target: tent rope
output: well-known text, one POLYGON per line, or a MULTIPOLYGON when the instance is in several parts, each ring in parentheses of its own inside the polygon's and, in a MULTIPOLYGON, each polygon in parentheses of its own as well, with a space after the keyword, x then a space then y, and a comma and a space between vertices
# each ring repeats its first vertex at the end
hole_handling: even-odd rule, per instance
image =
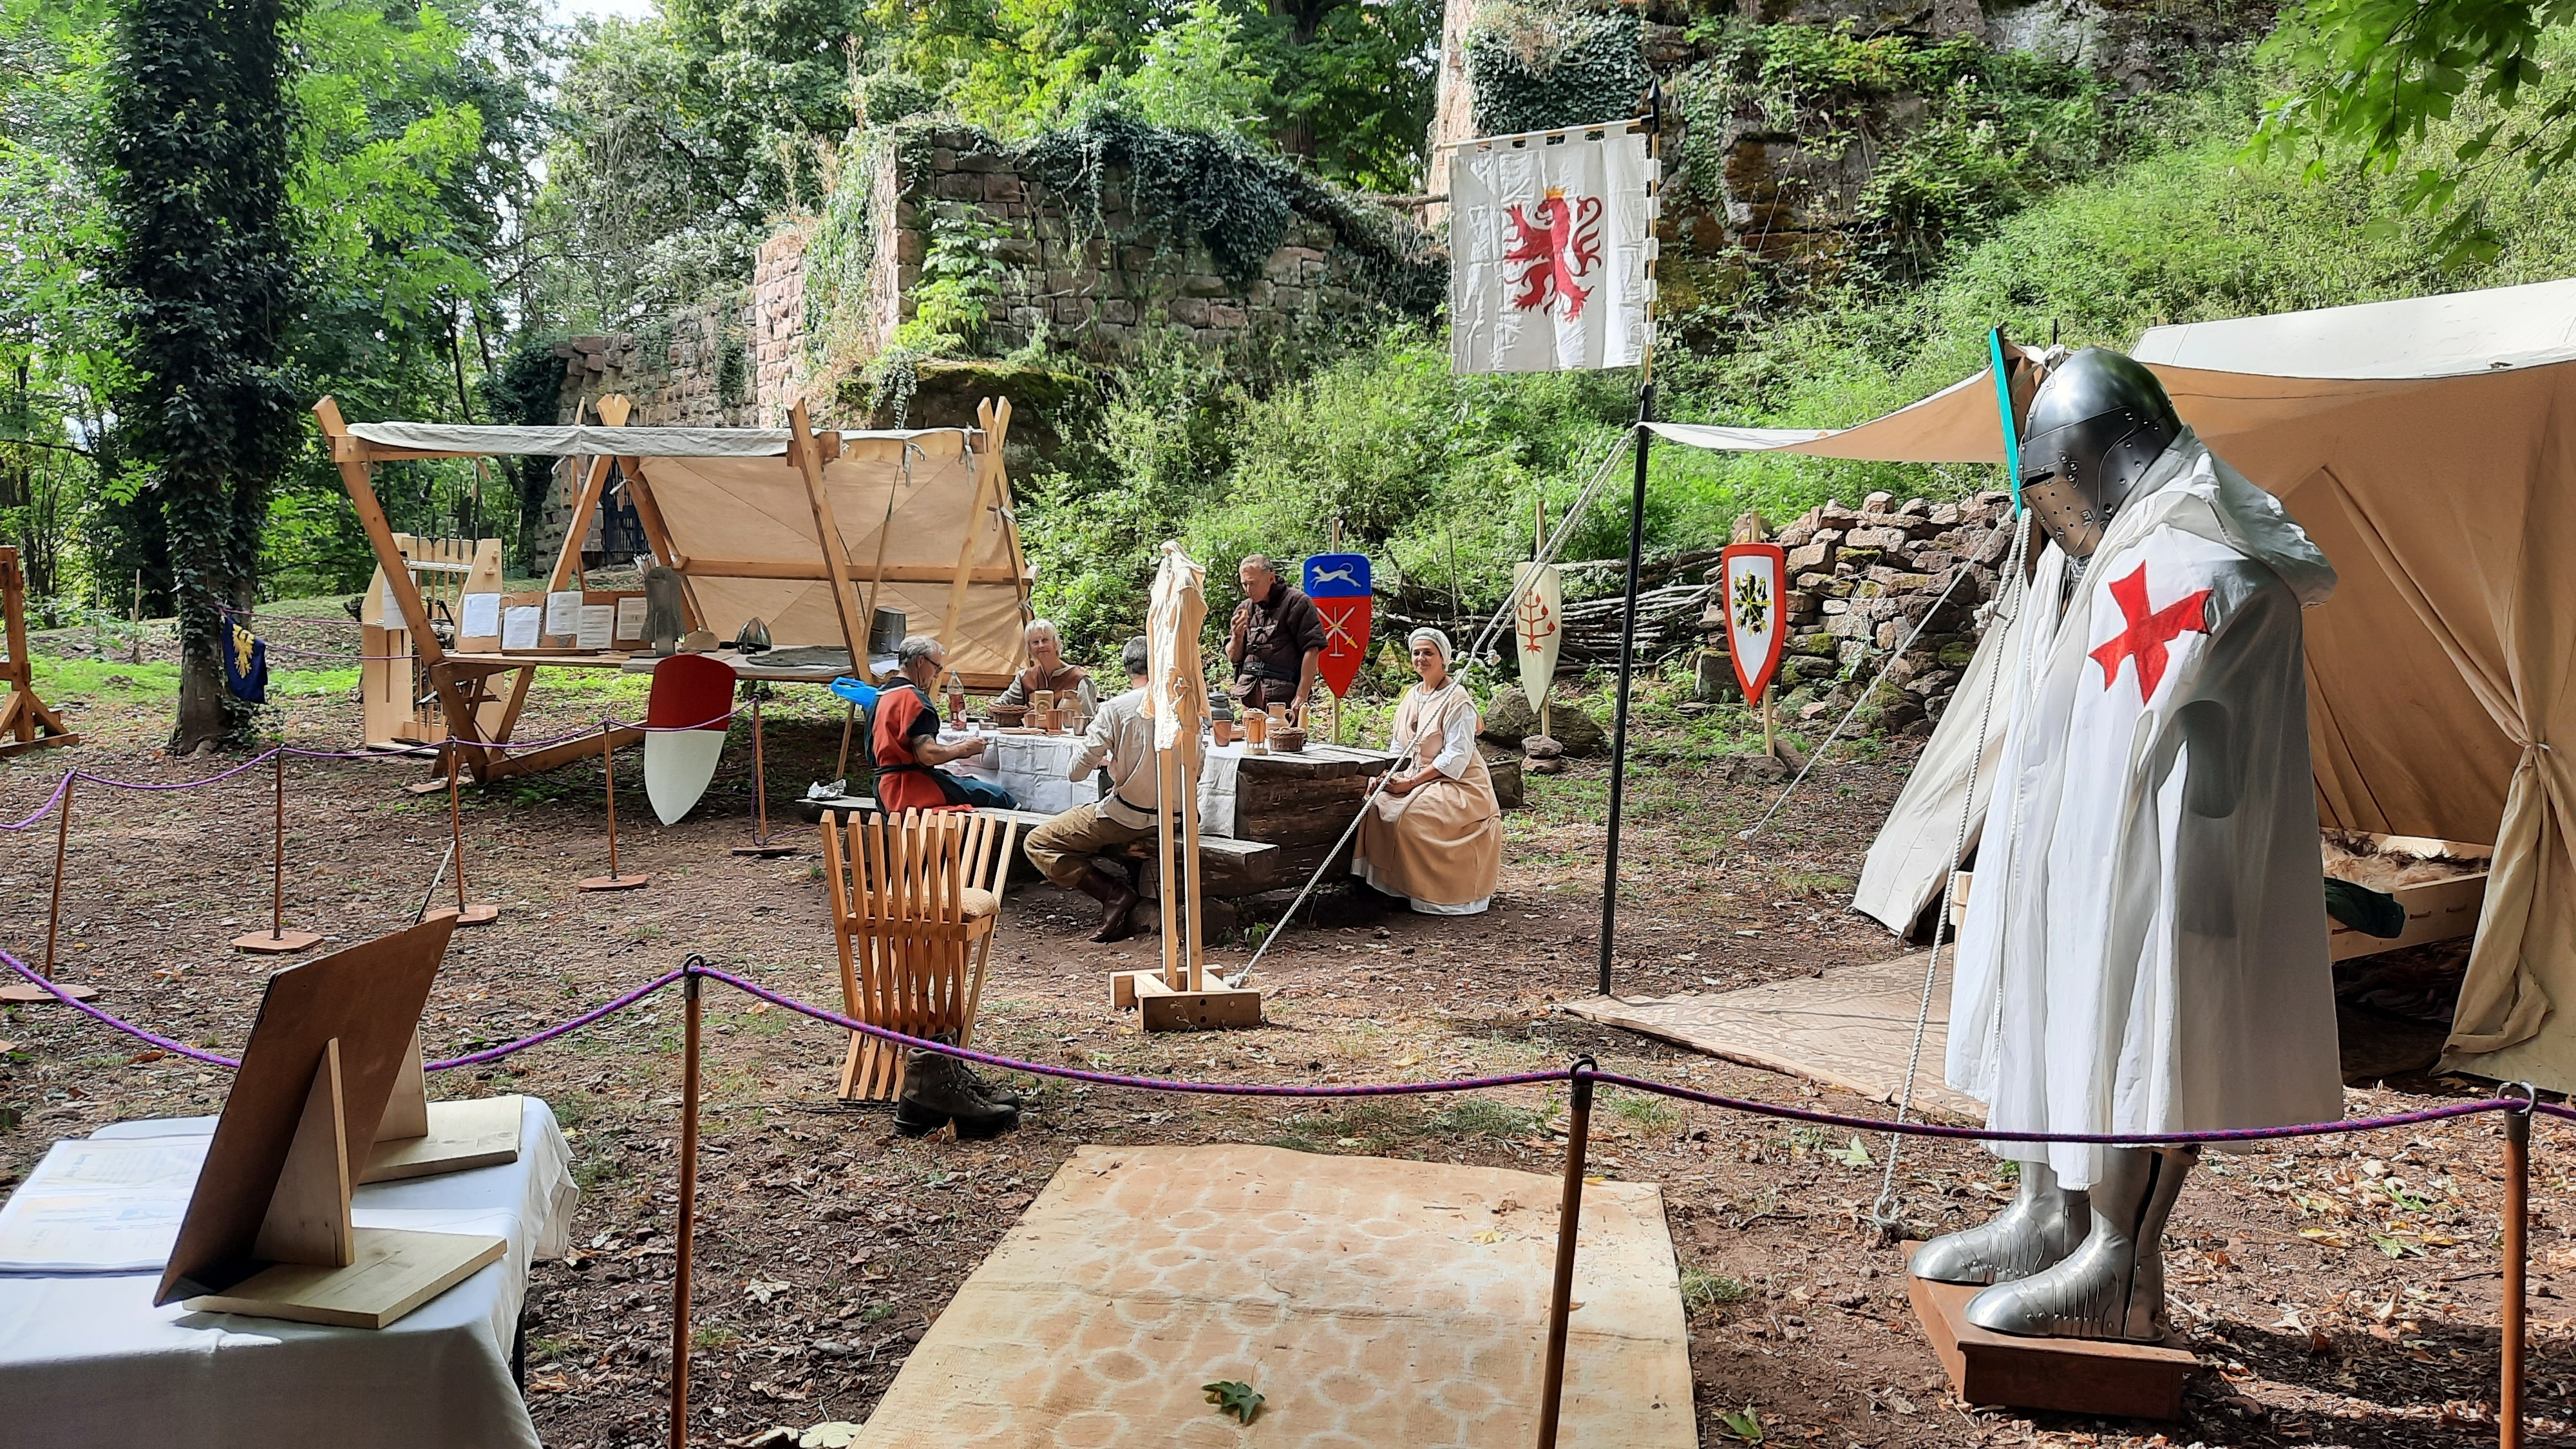
MULTIPOLYGON (((1957 566, 1949 583, 1895 649, 1889 651, 1869 686, 1858 694, 1849 709, 1756 824, 1736 834, 1739 841, 1751 841, 1769 824, 1853 721, 1861 707, 1874 698, 1895 663, 1909 653, 1930 622, 1940 612, 1969 572, 1965 562, 1957 566)), ((1995 538, 2007 524, 2000 520, 1979 544, 1977 552, 1982 552, 1986 541, 1995 538)))
MULTIPOLYGON (((2003 670, 2012 662, 1998 657, 1996 682, 1988 688, 1981 703, 1957 830, 1936 901, 1934 934, 1927 959, 1905 1077, 1897 1106, 1896 1124, 1903 1124, 1911 1113, 1942 949, 1947 938, 1950 908, 1969 829, 1975 815, 1974 802, 1995 697, 2000 691, 2003 670)), ((2017 515, 2006 592, 1989 626, 2008 629, 2028 602, 2024 563, 2028 543, 2030 516, 2026 510, 2017 515)), ((1901 1227, 1894 1206, 1894 1185, 1903 1136, 1893 1129, 1888 1132, 1881 1188, 1866 1218, 1884 1243, 1897 1241, 1901 1227)))
POLYGON ((1533 568, 1508 592, 1502 605, 1480 630, 1472 645, 1460 656, 1463 667, 1471 668, 1488 663, 1486 654, 1497 634, 1508 627, 1525 593, 1534 584, 1540 568, 1553 563, 1572 538, 1580 521, 1612 475, 1615 465, 1626 456, 1626 445, 1636 429, 1634 423, 1621 432, 1541 550, 1533 568))

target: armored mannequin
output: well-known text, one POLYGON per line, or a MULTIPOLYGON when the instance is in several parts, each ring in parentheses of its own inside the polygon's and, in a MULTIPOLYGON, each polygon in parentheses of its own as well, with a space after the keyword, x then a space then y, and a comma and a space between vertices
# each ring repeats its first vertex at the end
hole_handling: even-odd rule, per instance
MULTIPOLYGON (((2150 1135, 2316 1121, 2340 1115, 2341 1095, 2307 743, 2300 611, 2331 593, 2333 570, 2277 502, 2208 452, 2147 369, 2119 353, 2085 348, 2052 370, 2030 403, 2021 495, 2048 541, 2020 607, 2036 611, 1998 685, 2013 700, 1954 980, 1947 1078, 1988 1105, 1990 1127, 2039 1133, 2150 1135)), ((1995 1150, 2021 1164, 2017 1200, 1990 1222, 1928 1242, 1908 1266, 1926 1280, 1989 1285, 1966 1310, 1975 1324, 2003 1333, 2151 1341, 2166 1333, 2160 1236, 2198 1150, 2003 1142, 1995 1150)))

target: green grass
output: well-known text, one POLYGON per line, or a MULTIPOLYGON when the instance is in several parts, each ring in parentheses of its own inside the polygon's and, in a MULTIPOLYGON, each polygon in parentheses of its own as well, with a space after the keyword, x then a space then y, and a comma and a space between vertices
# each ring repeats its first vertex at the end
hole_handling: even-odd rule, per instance
POLYGON ((1545 1112, 1479 1096, 1471 1096, 1463 1099, 1438 1115, 1433 1122, 1441 1130, 1456 1134, 1510 1140, 1525 1138, 1538 1131, 1547 1118, 1545 1112))
MULTIPOLYGON (((172 662, 129 663, 117 661, 65 658, 38 654, 33 660, 36 689, 50 702, 137 706, 175 703, 179 692, 179 668, 172 662)), ((353 694, 360 682, 357 667, 322 669, 270 669, 269 688, 270 698, 326 698, 353 694)))
POLYGON ((1616 1092, 1608 1098, 1614 1116, 1641 1134, 1666 1135, 1678 1130, 1685 1119, 1681 1111, 1659 1096, 1633 1092, 1616 1092))
POLYGON ((1693 1264, 1684 1264, 1680 1270, 1680 1289, 1686 1312, 1712 1311, 1748 1299, 1752 1290, 1741 1281, 1721 1273, 1711 1272, 1693 1264))

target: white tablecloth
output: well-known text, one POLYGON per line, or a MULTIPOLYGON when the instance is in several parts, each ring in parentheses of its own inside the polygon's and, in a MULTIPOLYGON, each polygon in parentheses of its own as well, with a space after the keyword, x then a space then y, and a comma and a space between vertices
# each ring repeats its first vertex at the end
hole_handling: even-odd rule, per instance
POLYGON ((939 737, 944 744, 976 736, 986 740, 985 752, 971 760, 954 761, 942 768, 1009 789, 1020 809, 1053 814, 1099 799, 1096 775, 1077 782, 1066 778, 1067 770, 1082 751, 1082 736, 1074 734, 1018 734, 983 732, 975 736, 943 727, 939 737))
MULTIPOLYGON (((530 1262, 564 1254, 578 1191, 570 1177, 568 1146, 546 1104, 527 1097, 516 1163, 358 1189, 352 1202, 357 1225, 492 1234, 508 1238, 505 1256, 384 1331, 353 1330, 150 1306, 159 1274, 76 1277, 0 1277, 0 1449, 98 1445, 240 1446, 245 1449, 322 1445, 351 1449, 536 1449, 539 1442, 512 1375, 511 1355, 530 1262)), ((214 1117, 123 1123, 92 1134, 103 1138, 212 1133, 214 1117)))

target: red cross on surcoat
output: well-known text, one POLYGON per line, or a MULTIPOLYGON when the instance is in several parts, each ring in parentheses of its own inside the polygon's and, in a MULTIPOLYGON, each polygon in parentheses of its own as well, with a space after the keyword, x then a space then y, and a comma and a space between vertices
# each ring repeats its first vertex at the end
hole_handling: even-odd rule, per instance
POLYGON ((2121 610, 2127 627, 2089 655, 2103 667, 2106 691, 2115 681, 2122 661, 2134 657, 2142 703, 2152 696, 2167 666, 2167 643, 2186 631, 2207 633, 2206 604, 2211 591, 2203 587, 2160 610, 2149 610, 2145 563, 2130 574, 2109 584, 2109 591, 2121 610))

